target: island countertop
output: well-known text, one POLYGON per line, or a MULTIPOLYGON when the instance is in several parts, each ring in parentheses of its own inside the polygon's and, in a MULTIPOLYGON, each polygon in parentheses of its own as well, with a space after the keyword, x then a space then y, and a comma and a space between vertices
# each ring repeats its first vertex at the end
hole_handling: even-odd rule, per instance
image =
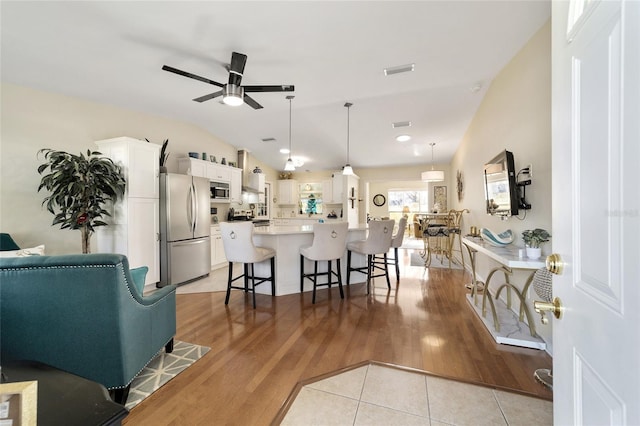
MULTIPOLYGON (((276 286, 276 296, 296 293, 300 293, 300 247, 312 245, 313 239, 313 223, 303 225, 280 225, 258 226, 254 227, 254 241, 257 246, 272 248, 276 251, 275 263, 276 286)), ((347 237, 348 242, 365 238, 367 226, 363 224, 349 229, 347 237)), ((255 265, 257 276, 268 276, 268 262, 262 262, 255 265)), ((364 266, 366 262, 366 257, 355 253, 352 260, 354 266, 364 266)), ((342 277, 346 285, 346 248, 341 260, 342 277)), ((257 286, 256 292, 270 294, 270 286, 257 286)), ((310 260, 305 260, 305 270, 311 271, 314 265, 310 260)), ((313 287, 310 281, 306 280, 305 291, 310 291, 313 287)), ((320 262, 319 267, 320 272, 326 271, 326 262, 320 262)), ((355 273, 354 282, 362 282, 362 277, 355 273)))
MULTIPOLYGON (((279 235, 302 234, 313 234, 313 224, 307 224, 303 225, 279 225, 257 226, 254 229, 254 235, 279 235)), ((354 227, 349 227, 349 232, 356 231, 363 231, 367 229, 367 225, 359 225, 354 227)), ((328 224, 332 222, 324 222, 328 224)))

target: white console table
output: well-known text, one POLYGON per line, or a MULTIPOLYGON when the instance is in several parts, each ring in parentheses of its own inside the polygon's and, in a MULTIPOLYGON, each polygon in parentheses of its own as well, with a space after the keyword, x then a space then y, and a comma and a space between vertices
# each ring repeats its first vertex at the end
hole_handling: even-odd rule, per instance
POLYGON ((480 238, 466 236, 461 240, 469 252, 472 270, 472 292, 467 297, 470 304, 483 322, 497 343, 507 344, 538 349, 546 349, 546 343, 538 337, 535 331, 535 322, 526 304, 525 296, 533 280, 535 271, 546 266, 544 261, 525 258, 520 258, 518 254, 518 247, 509 246, 497 247, 490 245, 480 238), (477 280, 476 271, 476 253, 481 253, 498 262, 500 266, 489 271, 485 284, 477 280), (513 269, 519 269, 532 270, 521 291, 510 282, 510 278, 513 274, 513 269), (493 298, 489 290, 489 285, 496 273, 502 273, 506 282, 498 287, 493 298), (520 303, 518 316, 511 310, 512 300, 512 293, 516 295, 520 303), (486 318, 487 302, 491 310, 493 322, 491 325, 486 318), (507 300, 506 304, 498 298, 504 288, 507 293, 507 300), (480 308, 478 305, 478 292, 482 288, 482 303, 480 308), (523 322, 526 315, 528 326, 523 322), (525 331, 528 327, 529 333, 525 331))

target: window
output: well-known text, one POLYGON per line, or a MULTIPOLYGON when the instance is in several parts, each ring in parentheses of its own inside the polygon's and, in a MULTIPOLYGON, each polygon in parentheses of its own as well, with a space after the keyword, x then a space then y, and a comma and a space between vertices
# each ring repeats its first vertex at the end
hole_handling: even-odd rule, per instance
POLYGON ((322 184, 312 183, 308 183, 306 184, 300 184, 299 190, 300 202, 300 209, 302 214, 323 214, 322 188, 322 184))
POLYGON ((428 191, 423 191, 409 190, 407 191, 389 191, 388 196, 389 212, 402 212, 404 206, 408 206, 411 212, 429 212, 428 191))

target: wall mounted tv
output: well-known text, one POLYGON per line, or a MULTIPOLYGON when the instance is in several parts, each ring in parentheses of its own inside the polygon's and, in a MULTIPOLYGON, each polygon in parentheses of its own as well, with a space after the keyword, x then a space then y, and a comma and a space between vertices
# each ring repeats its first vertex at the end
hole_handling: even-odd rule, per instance
POLYGON ((507 216, 518 215, 518 195, 513 154, 509 151, 505 150, 484 165, 484 173, 486 209, 488 214, 492 215, 507 216))

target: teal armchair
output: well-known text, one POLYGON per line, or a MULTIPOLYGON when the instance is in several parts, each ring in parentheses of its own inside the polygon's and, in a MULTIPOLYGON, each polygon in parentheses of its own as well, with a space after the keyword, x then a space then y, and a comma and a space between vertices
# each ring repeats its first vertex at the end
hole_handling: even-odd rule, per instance
POLYGON ((100 383, 106 387, 117 402, 125 403, 131 380, 164 348, 168 352, 172 351, 176 325, 175 286, 166 286, 143 298, 133 279, 143 286, 146 267, 130 271, 127 257, 115 254, 84 254, 79 255, 18 257, 0 259, 0 360, 35 360, 100 383))

